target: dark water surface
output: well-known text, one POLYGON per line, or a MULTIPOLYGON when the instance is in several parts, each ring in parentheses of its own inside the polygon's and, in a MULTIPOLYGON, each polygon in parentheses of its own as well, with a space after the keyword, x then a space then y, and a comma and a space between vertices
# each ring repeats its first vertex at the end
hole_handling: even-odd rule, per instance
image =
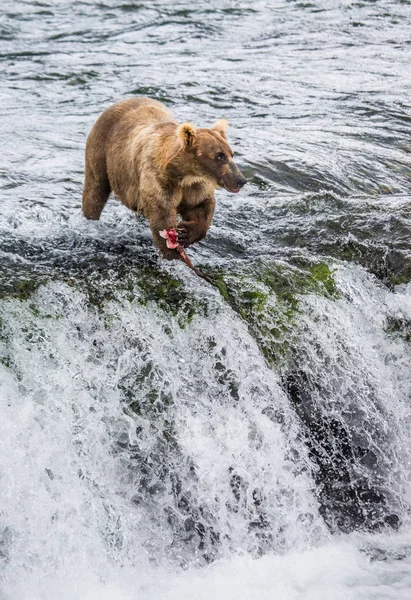
POLYGON ((5 499, 0 511, 0 579, 6 600, 14 599, 255 598, 399 599, 411 597, 411 570, 409 524, 411 357, 411 2, 404 0, 298 2, 292 1, 220 2, 10 1, 0 7, 0 399, 2 407, 0 481, 5 499), (147 224, 111 198, 99 222, 88 222, 80 215, 85 139, 97 116, 112 102, 133 95, 149 96, 165 102, 179 121, 207 127, 223 116, 230 122, 229 139, 249 183, 239 196, 220 190, 215 218, 206 240, 189 251, 192 259, 220 283, 216 288, 195 278, 183 265, 165 264, 156 255, 147 224))

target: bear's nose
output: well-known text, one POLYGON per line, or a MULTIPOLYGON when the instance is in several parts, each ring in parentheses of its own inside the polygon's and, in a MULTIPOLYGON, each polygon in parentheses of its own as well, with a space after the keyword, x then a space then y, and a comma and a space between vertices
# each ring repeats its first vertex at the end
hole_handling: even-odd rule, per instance
POLYGON ((240 189, 241 188, 247 183, 247 180, 243 177, 239 178, 238 177, 237 184, 240 189))

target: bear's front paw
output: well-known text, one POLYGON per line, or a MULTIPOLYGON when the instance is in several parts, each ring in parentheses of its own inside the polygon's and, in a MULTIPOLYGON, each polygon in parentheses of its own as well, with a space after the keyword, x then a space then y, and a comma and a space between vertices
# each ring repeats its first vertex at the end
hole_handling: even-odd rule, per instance
POLYGON ((178 243, 184 247, 191 245, 199 241, 204 238, 207 232, 207 225, 201 221, 183 221, 179 223, 177 230, 178 239, 178 243))
POLYGON ((185 248, 190 245, 191 241, 190 243, 189 236, 190 238, 188 230, 184 227, 178 227, 177 230, 177 238, 178 244, 184 247, 185 248))

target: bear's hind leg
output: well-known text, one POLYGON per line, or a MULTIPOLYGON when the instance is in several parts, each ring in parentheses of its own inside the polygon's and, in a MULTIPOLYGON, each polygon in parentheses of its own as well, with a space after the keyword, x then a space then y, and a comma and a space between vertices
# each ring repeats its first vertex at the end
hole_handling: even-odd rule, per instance
POLYGON ((107 177, 101 180, 96 180, 92 173, 86 171, 83 193, 82 206, 83 213, 87 219, 98 220, 111 192, 111 188, 107 177))

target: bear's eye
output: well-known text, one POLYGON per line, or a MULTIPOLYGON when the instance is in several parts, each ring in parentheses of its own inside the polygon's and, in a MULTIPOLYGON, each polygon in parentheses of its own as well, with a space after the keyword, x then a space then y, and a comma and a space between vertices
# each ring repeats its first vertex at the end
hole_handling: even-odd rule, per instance
POLYGON ((226 158, 226 156, 224 152, 220 152, 218 153, 217 153, 216 157, 215 157, 218 162, 223 162, 226 158))

